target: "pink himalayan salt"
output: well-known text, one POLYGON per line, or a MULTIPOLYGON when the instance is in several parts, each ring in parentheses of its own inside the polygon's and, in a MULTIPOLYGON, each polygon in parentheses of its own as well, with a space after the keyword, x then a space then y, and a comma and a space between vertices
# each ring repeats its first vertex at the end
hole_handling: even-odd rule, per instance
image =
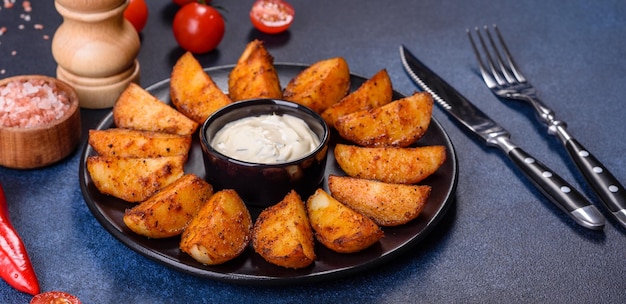
POLYGON ((55 83, 49 83, 43 80, 31 80, 29 81, 11 81, 4 86, 0 87, 0 127, 11 127, 32 128, 42 126, 58 120, 67 112, 70 107, 70 102, 66 93, 57 89, 55 83))

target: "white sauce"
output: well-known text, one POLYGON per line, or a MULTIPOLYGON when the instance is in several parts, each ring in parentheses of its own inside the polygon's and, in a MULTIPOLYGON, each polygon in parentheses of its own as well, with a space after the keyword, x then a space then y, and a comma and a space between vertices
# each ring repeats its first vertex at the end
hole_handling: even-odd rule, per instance
POLYGON ((228 123, 216 133, 211 143, 212 147, 223 154, 236 159, 249 162, 268 164, 288 162, 299 158, 313 151, 320 143, 319 139, 302 119, 287 114, 283 115, 272 114, 244 118, 228 123))

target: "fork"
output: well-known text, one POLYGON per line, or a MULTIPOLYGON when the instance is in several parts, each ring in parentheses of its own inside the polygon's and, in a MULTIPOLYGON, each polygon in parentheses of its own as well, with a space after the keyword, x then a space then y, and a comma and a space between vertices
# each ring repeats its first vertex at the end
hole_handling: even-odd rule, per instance
POLYGON ((592 154, 567 132, 567 124, 563 121, 556 119, 554 111, 545 105, 538 97, 535 87, 528 82, 513 59, 498 28, 494 23, 493 27, 500 45, 499 48, 488 27, 483 27, 491 48, 490 52, 479 28, 475 28, 476 35, 484 52, 482 57, 469 28, 467 33, 478 62, 480 72, 485 83, 494 94, 503 99, 518 100, 528 103, 533 107, 540 121, 547 126, 548 133, 556 136, 565 147, 569 155, 596 194, 621 225, 626 227, 626 192, 624 188, 609 170, 592 154))

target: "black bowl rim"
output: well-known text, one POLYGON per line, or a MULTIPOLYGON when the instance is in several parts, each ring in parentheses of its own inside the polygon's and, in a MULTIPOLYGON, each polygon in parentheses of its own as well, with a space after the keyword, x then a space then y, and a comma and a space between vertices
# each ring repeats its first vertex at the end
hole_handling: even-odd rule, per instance
MULTIPOLYGON (((262 169, 267 168, 276 168, 289 166, 298 164, 317 155, 328 146, 330 138, 330 130, 327 124, 321 116, 310 108, 300 104, 286 100, 270 98, 257 98, 244 100, 234 102, 219 109, 210 115, 205 121, 200 129, 199 133, 200 143, 203 149, 203 153, 210 153, 217 157, 230 163, 248 167, 257 167, 262 169), (270 163, 269 164, 244 161, 226 155, 213 148, 208 141, 206 134, 206 130, 215 119, 224 114, 229 112, 250 106, 257 105, 266 105, 275 105, 281 107, 285 107, 302 111, 315 119, 321 126, 323 130, 323 135, 318 146, 310 152, 298 158, 288 162, 270 163)), ((260 113, 256 115, 261 115, 264 113, 260 113)))

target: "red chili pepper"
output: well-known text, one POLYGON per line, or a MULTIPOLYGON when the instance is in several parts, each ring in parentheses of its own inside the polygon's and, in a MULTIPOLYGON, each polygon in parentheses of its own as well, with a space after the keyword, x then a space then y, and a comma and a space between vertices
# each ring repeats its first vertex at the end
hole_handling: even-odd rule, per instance
POLYGON ((20 237, 15 230, 9 218, 7 202, 1 184, 0 187, 0 276, 10 285, 19 291, 35 295, 40 292, 40 287, 36 275, 32 266, 24 245, 20 237))

